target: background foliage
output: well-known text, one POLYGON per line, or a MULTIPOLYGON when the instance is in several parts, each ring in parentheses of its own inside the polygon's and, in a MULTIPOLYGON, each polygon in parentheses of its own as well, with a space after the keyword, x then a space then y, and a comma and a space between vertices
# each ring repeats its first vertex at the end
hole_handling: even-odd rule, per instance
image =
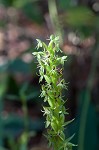
POLYGON ((65 134, 68 136, 72 135, 75 131, 75 136, 72 141, 75 144, 79 145, 73 149, 84 150, 99 150, 98 140, 99 142, 99 93, 99 51, 99 4, 98 0, 47 0, 26 0, 22 1, 18 0, 0 0, 0 146, 0 150, 6 149, 17 150, 22 150, 33 149, 35 150, 35 146, 39 146, 44 148, 47 143, 43 136, 44 131, 45 133, 44 124, 44 118, 41 111, 42 107, 42 100, 39 96, 40 92, 40 86, 38 82, 37 70, 35 62, 36 60, 32 57, 32 52, 37 50, 35 49, 36 43, 36 38, 40 39, 44 41, 48 38, 50 34, 54 33, 60 35, 60 44, 61 48, 66 55, 68 55, 68 60, 65 64, 64 77, 67 83, 69 81, 68 87, 68 91, 63 92, 66 99, 68 99, 66 108, 69 108, 69 114, 66 120, 69 120, 75 118, 75 121, 66 128, 65 134))

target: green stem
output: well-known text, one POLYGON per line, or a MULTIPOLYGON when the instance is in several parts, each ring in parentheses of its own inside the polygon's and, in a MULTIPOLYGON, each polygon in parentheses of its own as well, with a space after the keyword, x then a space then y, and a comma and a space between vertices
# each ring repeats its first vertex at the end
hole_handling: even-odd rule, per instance
POLYGON ((25 131, 28 131, 28 113, 27 104, 25 96, 23 96, 22 99, 22 108, 24 115, 24 119, 25 131))
POLYGON ((21 95, 22 107, 22 108, 24 116, 24 125, 25 129, 24 127, 24 132, 22 136, 22 142, 20 146, 21 148, 20 149, 24 150, 22 149, 27 150, 28 138, 28 122, 29 124, 28 115, 27 103, 25 94, 24 93, 21 95))
POLYGON ((48 0, 48 4, 50 17, 53 29, 55 30, 57 36, 58 35, 60 38, 60 44, 62 45, 63 44, 62 31, 62 30, 59 23, 58 14, 57 10, 56 1, 54 0, 48 0))
POLYGON ((0 146, 3 146, 3 123, 2 114, 1 116, 3 109, 3 98, 4 97, 0 96, 0 146))
POLYGON ((91 98, 91 93, 93 86, 94 78, 96 70, 97 59, 98 47, 99 47, 98 44, 98 38, 95 39, 97 40, 95 46, 93 50, 93 54, 94 52, 91 66, 91 68, 88 80, 87 85, 85 92, 84 101, 81 113, 80 125, 79 130, 78 145, 78 149, 80 150, 84 150, 84 143, 85 131, 87 118, 88 112, 89 107, 91 98))

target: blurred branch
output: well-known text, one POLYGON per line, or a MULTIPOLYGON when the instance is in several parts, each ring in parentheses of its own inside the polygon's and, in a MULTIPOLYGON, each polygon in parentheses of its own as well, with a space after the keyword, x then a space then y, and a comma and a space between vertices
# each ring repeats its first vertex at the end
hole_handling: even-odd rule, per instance
POLYGON ((3 122, 1 114, 2 115, 3 108, 3 104, 2 100, 3 100, 2 96, 0 96, 0 146, 3 146, 3 122))
POLYGON ((27 97, 26 92, 29 87, 29 83, 27 81, 26 84, 25 82, 21 88, 19 93, 22 104, 22 108, 24 116, 23 115, 24 119, 24 131, 22 135, 21 134, 21 138, 19 141, 20 142, 21 139, 21 141, 20 146, 20 150, 27 150, 28 146, 29 136, 29 121, 28 110, 27 101, 27 97))
POLYGON ((48 4, 50 17, 53 29, 54 29, 56 36, 57 34, 60 38, 60 43, 62 46, 63 42, 62 35, 62 30, 60 26, 59 21, 57 9, 56 2, 55 0, 48 0, 48 4))
POLYGON ((0 71, 0 78, 1 76, 0 81, 0 146, 3 146, 3 118, 2 114, 3 110, 3 103, 4 95, 6 91, 7 83, 7 74, 2 74, 5 72, 1 73, 0 71))

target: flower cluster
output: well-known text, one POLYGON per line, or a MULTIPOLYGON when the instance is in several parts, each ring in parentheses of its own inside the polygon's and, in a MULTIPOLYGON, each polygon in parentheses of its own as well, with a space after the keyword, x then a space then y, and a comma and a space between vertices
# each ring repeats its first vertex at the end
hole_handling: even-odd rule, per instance
POLYGON ((55 150, 71 150, 73 145, 70 141, 72 137, 66 139, 64 132, 64 130, 65 126, 69 124, 73 120, 66 122, 65 121, 65 115, 68 114, 64 105, 65 101, 63 99, 62 94, 62 90, 67 88, 65 81, 63 78, 63 69, 64 63, 66 60, 67 56, 60 56, 58 55, 59 51, 61 54, 62 52, 59 47, 59 37, 57 36, 51 35, 50 37, 48 46, 43 42, 38 39, 37 40, 38 44, 37 45, 37 49, 42 48, 43 50, 38 52, 34 52, 33 55, 37 57, 39 70, 40 77, 39 82, 45 81, 45 84, 42 84, 42 91, 40 96, 44 98, 44 102, 47 102, 48 105, 47 106, 43 106, 44 114, 46 116, 46 120, 47 136, 48 141, 49 139, 49 143, 53 148, 55 150))

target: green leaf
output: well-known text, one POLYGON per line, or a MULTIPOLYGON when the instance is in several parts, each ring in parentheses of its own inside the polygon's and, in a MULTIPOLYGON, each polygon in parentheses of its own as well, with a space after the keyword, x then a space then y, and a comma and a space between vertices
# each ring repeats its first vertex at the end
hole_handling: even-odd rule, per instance
POLYGON ((58 3, 59 7, 65 10, 69 8, 73 5, 73 0, 58 0, 58 3))
POLYGON ((47 65, 46 68, 46 69, 49 73, 51 71, 51 67, 47 65))
MULTIPOLYGON (((28 18, 29 19, 33 21, 34 22, 36 22, 41 25, 43 22, 43 15, 41 10, 37 2, 35 2, 33 3, 33 0, 32 1, 32 2, 29 2, 23 6, 22 7, 21 9, 23 12, 28 18)), ((21 2, 22 1, 18 0, 19 1, 21 2)), ((24 1, 25 0, 23 0, 23 1, 24 1)), ((16 1, 17 1, 17 0, 16 0, 16 1)))
POLYGON ((13 6, 17 8, 21 8, 26 5, 33 0, 26 0, 22 1, 18 0, 14 0, 13 2, 13 6))
POLYGON ((37 102, 37 98, 39 95, 39 91, 33 91, 33 93, 27 94, 26 98, 27 100, 36 99, 37 102))
POLYGON ((69 124, 74 121, 74 119, 71 120, 66 122, 65 121, 64 126, 70 125, 69 124))
POLYGON ((46 75, 44 75, 44 77, 47 83, 50 84, 51 82, 50 78, 46 75))
POLYGON ((52 121, 51 124, 53 130, 57 133, 58 131, 58 127, 56 121, 52 121))
POLYGON ((60 138, 64 141, 65 139, 65 135, 62 131, 60 135, 59 134, 60 138))
POLYGON ((64 25, 64 23, 70 25, 68 26, 76 27, 89 26, 93 26, 94 25, 95 17, 93 13, 88 7, 80 6, 75 6, 77 7, 72 7, 66 10, 65 14, 66 13, 65 15, 64 13, 61 19, 61 20, 63 23, 64 25))
POLYGON ((47 118, 46 125, 45 127, 48 128, 50 124, 50 122, 47 118))
POLYGON ((19 92, 20 94, 24 94, 27 90, 29 88, 29 84, 30 83, 27 82, 23 83, 21 87, 19 92))
POLYGON ((73 138, 75 135, 74 133, 73 135, 66 139, 66 143, 70 142, 73 138))
POLYGON ((60 121, 63 125, 64 124, 65 116, 63 113, 60 115, 60 121))
POLYGON ((53 107, 54 109, 55 105, 54 99, 53 99, 49 97, 47 99, 49 104, 52 109, 53 107))
POLYGON ((55 98, 53 92, 50 90, 47 92, 49 97, 53 99, 55 98))
POLYGON ((26 63, 23 61, 21 60, 23 59, 18 58, 12 61, 10 61, 8 69, 9 69, 9 72, 14 73, 19 72, 27 74, 32 73, 31 66, 30 64, 26 63))

